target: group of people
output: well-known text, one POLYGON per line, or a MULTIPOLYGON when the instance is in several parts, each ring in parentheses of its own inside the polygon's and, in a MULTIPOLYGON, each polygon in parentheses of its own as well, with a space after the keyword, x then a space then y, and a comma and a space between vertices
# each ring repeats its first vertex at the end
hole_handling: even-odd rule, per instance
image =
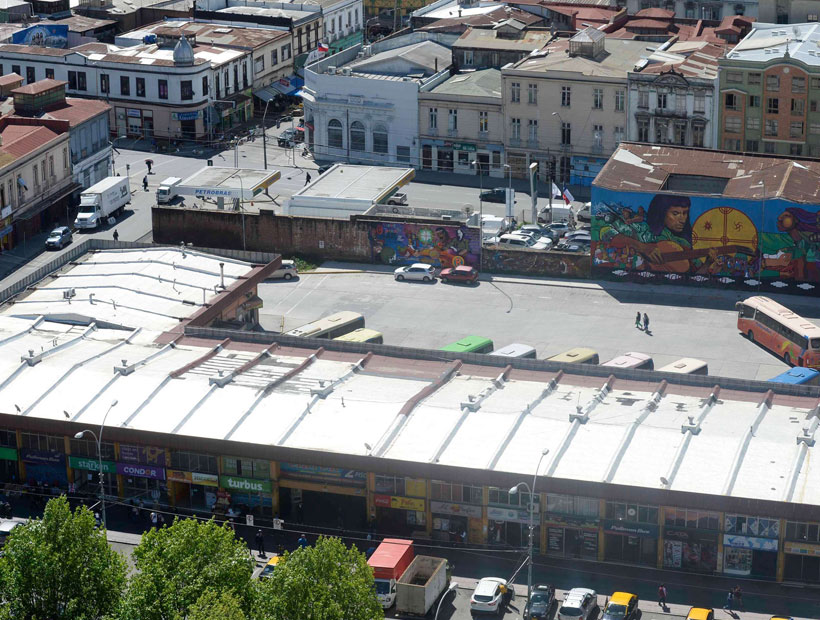
POLYGON ((636 315, 635 322, 635 327, 642 330, 649 334, 649 318, 647 313, 643 313, 643 316, 639 310, 636 315))
MULTIPOLYGON (((726 602, 723 609, 731 612, 735 609, 744 610, 742 599, 742 591, 741 586, 737 585, 728 591, 726 602)), ((667 607, 666 602, 668 593, 665 584, 661 583, 658 589, 658 605, 665 611, 667 607)))

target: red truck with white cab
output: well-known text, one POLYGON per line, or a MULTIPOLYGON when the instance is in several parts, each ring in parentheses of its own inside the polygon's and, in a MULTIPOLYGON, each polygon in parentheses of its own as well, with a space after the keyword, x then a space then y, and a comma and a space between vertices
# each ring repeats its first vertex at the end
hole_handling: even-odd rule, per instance
POLYGON ((414 559, 413 541, 401 539, 386 538, 379 545, 368 560, 368 565, 373 569, 375 581, 377 598, 384 609, 390 608, 395 602, 397 594, 397 582, 414 559))

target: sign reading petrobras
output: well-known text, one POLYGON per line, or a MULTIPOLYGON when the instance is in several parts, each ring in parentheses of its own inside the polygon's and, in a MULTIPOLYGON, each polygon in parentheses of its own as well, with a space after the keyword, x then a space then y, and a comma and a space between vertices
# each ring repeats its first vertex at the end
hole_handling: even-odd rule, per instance
POLYGON ((222 487, 230 491, 236 492, 265 493, 270 493, 272 489, 270 480, 260 480, 231 476, 221 476, 220 483, 222 487))

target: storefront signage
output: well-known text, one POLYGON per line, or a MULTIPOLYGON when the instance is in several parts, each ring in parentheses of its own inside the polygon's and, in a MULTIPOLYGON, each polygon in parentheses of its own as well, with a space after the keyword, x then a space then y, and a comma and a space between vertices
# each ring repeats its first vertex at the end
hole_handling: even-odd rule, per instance
POLYGON ((664 538, 668 540, 672 540, 690 543, 707 543, 716 544, 717 540, 717 533, 701 531, 690 529, 680 529, 667 527, 664 531, 664 538))
MULTIPOLYGON (((86 457, 81 457, 69 456, 69 464, 72 469, 77 469, 98 472, 99 470, 99 463, 98 459, 86 457)), ((116 463, 109 461, 102 461, 102 468, 104 473, 117 473, 116 463)))
POLYGON ((4 447, 0 447, 0 460, 5 460, 16 461, 18 455, 16 449, 12 448, 4 447))
POLYGON ((220 479, 221 486, 229 491, 237 492, 262 493, 270 493, 272 488, 270 480, 261 480, 230 476, 222 476, 220 479))
POLYGON ((482 508, 478 506, 438 501, 431 501, 431 511, 435 514, 443 514, 469 517, 474 518, 482 518, 482 508))
POLYGON ((0 219, 4 219, 10 217, 12 213, 12 209, 11 205, 8 205, 0 209, 0 219))
POLYGON ((0 230, 0 237, 3 237, 13 232, 13 225, 8 225, 0 230))
POLYGON ((202 473, 196 472, 191 472, 191 480, 193 484, 197 484, 205 486, 210 486, 217 487, 219 483, 218 475, 212 474, 202 473))
POLYGON ((164 449, 144 446, 138 446, 120 445, 120 452, 119 461, 125 463, 135 463, 153 465, 164 468, 166 464, 166 453, 164 449))
POLYGON ((172 120, 184 121, 189 120, 195 120, 200 118, 201 113, 200 109, 195 111, 183 112, 172 112, 172 120))
MULTIPOLYGON (((454 142, 451 147, 455 150, 474 152, 476 151, 476 144, 466 143, 454 142)), ((445 142, 445 146, 449 146, 449 144, 445 142)))
POLYGON ((544 521, 545 525, 569 526, 573 527, 597 530, 599 526, 598 521, 583 517, 576 517, 567 515, 545 514, 544 521))
POLYGON ((778 539, 773 539, 724 534, 724 545, 728 547, 740 548, 765 551, 777 551, 778 547, 778 539))
POLYGON ((138 109, 127 109, 127 116, 132 117, 137 117, 137 118, 141 117, 141 111, 138 109))
POLYGON ((390 508, 425 512, 425 500, 421 499, 396 496, 378 495, 374 495, 374 502, 376 506, 390 508))
POLYGON ((21 453, 23 461, 31 464, 54 465, 65 465, 65 454, 52 451, 44 451, 28 449, 23 449, 21 453))
POLYGON ((617 520, 604 520, 603 525, 604 531, 608 533, 621 534, 633 536, 652 538, 658 538, 659 529, 657 525, 647 524, 641 524, 617 520))
POLYGON ((191 477, 191 473, 177 470, 170 470, 170 469, 166 471, 167 479, 170 481, 181 482, 190 484, 192 482, 191 477))
POLYGON ((286 463, 280 463, 280 470, 283 476, 290 478, 311 479, 325 481, 329 479, 341 484, 354 484, 363 486, 366 482, 366 473, 361 471, 338 468, 296 464, 286 463))
POLYGON ((166 480, 165 470, 164 468, 147 465, 127 463, 116 463, 116 469, 117 473, 126 476, 145 478, 160 480, 166 480))
POLYGON ((785 553, 820 557, 820 545, 797 542, 785 542, 784 547, 785 553))
MULTIPOLYGON (((487 511, 488 519, 498 521, 515 522, 529 524, 529 516, 528 511, 509 508, 489 507, 487 511)), ((536 513, 533 517, 535 523, 537 524, 539 520, 539 515, 536 513)))

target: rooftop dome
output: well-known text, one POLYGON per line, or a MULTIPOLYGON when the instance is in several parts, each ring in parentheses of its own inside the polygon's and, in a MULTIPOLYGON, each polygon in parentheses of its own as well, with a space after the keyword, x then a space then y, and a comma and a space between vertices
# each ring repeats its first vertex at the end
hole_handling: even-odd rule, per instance
POLYGON ((183 34, 180 38, 173 51, 173 60, 175 65, 180 66, 189 66, 194 64, 194 52, 191 45, 183 34))

